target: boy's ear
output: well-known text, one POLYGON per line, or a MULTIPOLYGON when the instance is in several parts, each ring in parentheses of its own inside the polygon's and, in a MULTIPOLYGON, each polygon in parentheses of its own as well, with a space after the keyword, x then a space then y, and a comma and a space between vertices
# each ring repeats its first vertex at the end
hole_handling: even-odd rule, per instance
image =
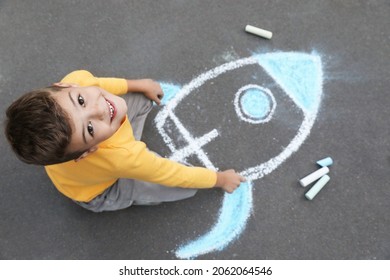
POLYGON ((62 88, 77 87, 79 86, 77 84, 67 83, 57 82, 59 83, 54 83, 53 86, 61 87, 62 88))
POLYGON ((76 162, 77 162, 88 156, 88 155, 93 153, 94 152, 98 150, 98 146, 94 146, 90 148, 81 155, 81 156, 74 160, 76 162))

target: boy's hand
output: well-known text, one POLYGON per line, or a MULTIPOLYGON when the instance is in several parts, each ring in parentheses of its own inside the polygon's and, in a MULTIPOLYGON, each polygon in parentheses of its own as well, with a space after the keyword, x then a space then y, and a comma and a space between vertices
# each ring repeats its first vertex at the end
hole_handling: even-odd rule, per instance
POLYGON ((162 89, 159 83, 151 79, 140 79, 138 80, 127 80, 128 88, 128 92, 140 92, 144 94, 145 96, 159 105, 160 105, 162 99, 164 94, 163 93, 162 89))
POLYGON ((159 83, 150 79, 145 79, 144 81, 143 79, 145 85, 144 86, 144 90, 143 92, 145 96, 153 101, 159 105, 160 105, 162 99, 164 94, 163 95, 163 91, 159 83))
POLYGON ((232 169, 224 171, 220 172, 217 172, 217 181, 215 187, 219 187, 221 188, 225 191, 229 193, 231 193, 236 189, 237 189, 241 182, 245 182, 246 180, 244 177, 237 173, 232 169))

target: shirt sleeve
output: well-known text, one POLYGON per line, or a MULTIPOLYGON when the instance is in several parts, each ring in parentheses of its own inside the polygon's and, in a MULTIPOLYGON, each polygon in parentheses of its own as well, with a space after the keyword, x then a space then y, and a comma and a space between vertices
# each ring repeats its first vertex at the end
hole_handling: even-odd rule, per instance
POLYGON ((159 156, 147 149, 145 143, 138 141, 133 141, 121 155, 126 155, 121 159, 119 168, 120 172, 119 177, 136 179, 160 184, 171 187, 198 188, 210 188, 215 186, 217 178, 216 172, 202 167, 190 167, 159 156))
POLYGON ((70 73, 63 78, 60 82, 67 83, 73 83, 82 86, 96 86, 100 87, 109 92, 116 95, 122 95, 128 93, 127 83, 126 79, 119 78, 115 78, 101 77, 101 78, 93 76, 93 74, 88 71, 84 70, 77 70, 70 73))

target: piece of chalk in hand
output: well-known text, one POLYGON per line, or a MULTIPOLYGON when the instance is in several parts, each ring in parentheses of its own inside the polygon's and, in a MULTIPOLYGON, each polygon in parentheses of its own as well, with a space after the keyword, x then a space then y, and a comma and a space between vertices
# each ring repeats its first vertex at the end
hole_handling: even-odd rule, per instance
POLYGON ((332 165, 333 163, 333 161, 331 157, 327 157, 325 158, 318 161, 317 160, 317 164, 321 166, 321 167, 328 166, 332 165))
POLYGON ((272 37, 272 32, 262 29, 249 25, 246 25, 245 30, 246 32, 254 34, 264 38, 271 39, 272 37))
POLYGON ((326 166, 325 166, 308 175, 300 180, 299 181, 302 187, 305 187, 323 176, 329 172, 329 168, 326 166))
POLYGON ((321 179, 316 182, 313 186, 305 195, 305 196, 308 200, 312 200, 319 192, 327 183, 330 179, 331 178, 327 175, 324 175, 321 179))

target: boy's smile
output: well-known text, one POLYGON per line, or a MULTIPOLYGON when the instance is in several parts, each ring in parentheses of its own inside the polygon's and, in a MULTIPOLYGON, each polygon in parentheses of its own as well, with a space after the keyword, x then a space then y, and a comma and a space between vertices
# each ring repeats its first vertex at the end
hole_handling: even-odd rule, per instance
POLYGON ((70 143, 67 149, 69 153, 79 151, 87 151, 82 157, 86 156, 89 153, 94 152, 97 148, 98 144, 109 138, 118 130, 126 116, 127 110, 127 105, 124 99, 118 96, 112 94, 99 87, 79 87, 75 85, 67 84, 56 84, 64 89, 53 95, 58 104, 65 110, 69 117, 72 129, 72 134, 70 143))

